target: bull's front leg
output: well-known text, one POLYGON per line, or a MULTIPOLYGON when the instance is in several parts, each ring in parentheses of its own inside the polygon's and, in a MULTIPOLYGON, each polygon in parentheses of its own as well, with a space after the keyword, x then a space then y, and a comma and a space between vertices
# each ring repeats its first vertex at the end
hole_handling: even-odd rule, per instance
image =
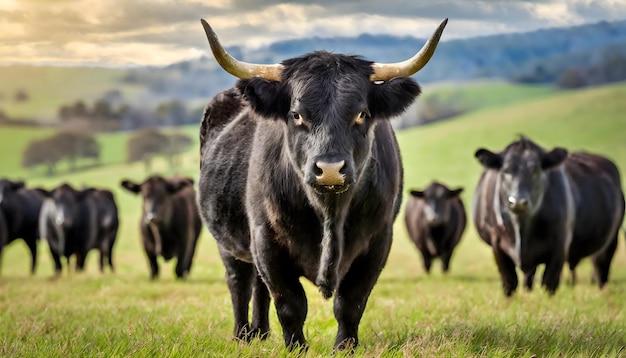
POLYGON ((560 282, 561 274, 565 261, 564 253, 556 253, 552 256, 550 260, 546 265, 542 280, 542 285, 550 295, 553 295, 558 287, 560 282))
POLYGON ((341 351, 353 351, 359 343, 358 334, 359 325, 370 294, 384 266, 388 256, 392 241, 391 227, 373 239, 373 243, 367 252, 355 259, 346 274, 342 277, 334 299, 334 314, 338 324, 338 329, 334 349, 341 351))
POLYGON ((498 245, 494 245, 493 248, 494 256, 501 278, 502 285, 504 293, 507 297, 511 296, 515 291, 518 285, 518 280, 515 263, 513 261, 505 252, 498 247, 498 245))
POLYGON ((552 239, 553 242, 561 243, 554 251, 549 260, 546 264, 542 279, 542 285, 550 295, 554 294, 559 285, 562 272, 566 259, 565 243, 571 242, 571 233, 568 227, 560 229, 554 236, 549 236, 548 239, 552 239))
POLYGON ((299 280, 301 272, 294 264, 287 251, 274 241, 275 233, 263 225, 252 226, 252 255, 259 274, 265 282, 273 300, 282 329, 285 345, 291 350, 299 348, 306 348, 306 342, 303 332, 303 326, 308 311, 307 300, 304 290, 299 280))

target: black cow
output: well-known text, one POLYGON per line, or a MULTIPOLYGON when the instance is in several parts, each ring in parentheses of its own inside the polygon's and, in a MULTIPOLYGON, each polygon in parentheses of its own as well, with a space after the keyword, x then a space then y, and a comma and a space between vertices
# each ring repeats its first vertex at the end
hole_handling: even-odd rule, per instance
POLYGON ((176 277, 180 279, 185 278, 189 273, 202 225, 196 204, 195 191, 193 187, 193 179, 175 176, 167 179, 155 174, 139 184, 126 180, 121 181, 121 186, 132 193, 141 194, 143 198, 143 210, 140 222, 140 227, 144 249, 149 261, 151 272, 151 279, 158 279, 159 269, 157 259, 160 255, 167 261, 176 256, 177 262, 175 269, 176 277))
POLYGON ((603 157, 585 152, 571 152, 559 147, 548 152, 527 138, 523 137, 509 145, 499 154, 480 148, 474 155, 486 169, 481 176, 474 196, 473 207, 474 222, 480 237, 492 247, 499 270, 505 294, 509 296, 514 292, 518 284, 516 265, 524 274, 524 287, 531 290, 535 273, 538 264, 546 264, 541 284, 553 295, 559 284, 563 265, 567 261, 573 274, 576 266, 582 258, 590 256, 594 267, 594 278, 601 288, 608 281, 609 269, 617 244, 618 230, 624 215, 624 198, 619 171, 613 162, 603 157))
POLYGON ((96 210, 97 226, 96 242, 87 249, 89 250, 94 248, 98 250, 100 254, 99 259, 99 267, 101 272, 104 272, 105 259, 113 273, 115 271, 113 263, 112 254, 113 247, 115 243, 119 226, 118 208, 115 199, 114 195, 111 191, 102 189, 93 189, 89 194, 87 199, 96 210))
POLYGON ((432 182, 424 191, 414 190, 410 191, 411 196, 408 201, 405 210, 405 224, 410 237, 422 255, 424 267, 427 273, 430 273, 432 258, 441 257, 443 272, 448 272, 450 260, 454 249, 459 242, 467 222, 464 205, 459 195, 464 189, 460 188, 452 190, 438 182, 432 182))
POLYGON ((13 181, 6 179, 0 179, 0 214, 4 216, 6 235, 4 242, 0 241, 0 257, 5 246, 10 243, 19 238, 23 239, 29 248, 31 255, 31 274, 36 273, 37 259, 37 240, 39 239, 38 224, 38 220, 43 198, 38 189, 27 189, 23 181, 13 181))
POLYGON ((299 278, 303 276, 318 286, 326 299, 334 295, 334 313, 339 326, 334 347, 339 350, 350 349, 358 345, 358 327, 369 296, 387 259, 392 240, 392 225, 400 207, 402 192, 402 165, 394 133, 388 119, 402 113, 420 92, 419 86, 410 76, 424 66, 433 54, 446 22, 442 23, 421 51, 411 59, 397 64, 377 64, 357 57, 318 51, 274 65, 254 65, 238 61, 225 52, 210 26, 203 20, 203 25, 214 55, 223 68, 240 79, 234 88, 216 98, 210 107, 235 108, 230 114, 223 110, 216 119, 211 110, 206 110, 201 129, 202 147, 199 202, 202 217, 216 240, 227 272, 226 278, 231 294, 235 319, 235 336, 242 339, 268 335, 269 288, 282 328, 285 345, 289 348, 305 346, 303 327, 307 312, 307 300, 299 278), (254 294, 252 325, 248 319, 248 303, 254 294), (238 105, 220 105, 224 101, 243 101, 238 105))
POLYGON ((48 243, 55 267, 55 273, 58 277, 62 271, 61 257, 66 257, 69 266, 71 256, 76 256, 76 271, 84 270, 86 255, 90 249, 97 246, 99 227, 98 207, 89 197, 95 192, 93 188, 77 190, 67 183, 63 183, 56 188, 49 192, 42 191, 47 197, 42 206, 39 223, 39 228, 41 235, 48 243))

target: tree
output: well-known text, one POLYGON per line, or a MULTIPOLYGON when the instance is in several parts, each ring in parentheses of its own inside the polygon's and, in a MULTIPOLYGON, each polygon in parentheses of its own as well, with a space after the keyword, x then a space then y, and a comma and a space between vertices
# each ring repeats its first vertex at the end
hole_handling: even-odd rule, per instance
POLYGON ((168 141, 168 137, 157 130, 153 128, 146 128, 136 132, 127 140, 127 162, 132 163, 132 162, 143 161, 146 171, 150 171, 152 159, 157 156, 166 153, 169 144, 168 141))
POLYGON ((50 145, 50 138, 40 140, 32 141, 23 152, 22 165, 25 168, 31 168, 40 165, 45 165, 47 169, 46 172, 48 176, 53 176, 56 172, 56 165, 62 158, 62 154, 54 147, 50 145))
POLYGON ((26 168, 30 168, 39 165, 47 165, 47 175, 51 176, 55 174, 57 163, 64 159, 68 159, 71 171, 76 169, 76 160, 79 158, 92 158, 99 162, 100 152, 100 145, 91 135, 68 132, 61 132, 43 139, 32 141, 27 147, 23 153, 22 165, 26 168))

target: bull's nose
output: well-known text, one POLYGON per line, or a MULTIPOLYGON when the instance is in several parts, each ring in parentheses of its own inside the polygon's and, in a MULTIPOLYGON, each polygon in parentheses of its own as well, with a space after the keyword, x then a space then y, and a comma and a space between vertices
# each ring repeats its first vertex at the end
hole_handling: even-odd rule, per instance
POLYGON ((153 213, 147 213, 144 220, 145 220, 146 223, 150 223, 158 221, 157 220, 157 216, 153 213))
POLYGON ((340 171, 345 167, 345 162, 346 161, 342 160, 337 162, 329 162, 319 161, 315 163, 316 166, 319 170, 315 177, 316 178, 315 183, 316 185, 329 186, 338 185, 340 186, 345 184, 345 175, 340 171))
POLYGON ((509 196, 508 199, 509 207, 513 212, 518 213, 522 213, 527 211, 528 207, 528 199, 526 198, 511 196, 509 196))

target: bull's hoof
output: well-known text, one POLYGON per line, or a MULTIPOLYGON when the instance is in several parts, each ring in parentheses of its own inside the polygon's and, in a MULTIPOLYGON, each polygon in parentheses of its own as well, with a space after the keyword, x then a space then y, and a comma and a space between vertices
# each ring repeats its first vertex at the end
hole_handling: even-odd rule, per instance
POLYGON ((358 343, 357 339, 353 337, 351 337, 341 340, 342 341, 336 343, 334 350, 336 352, 341 352, 350 354, 354 354, 358 343))

